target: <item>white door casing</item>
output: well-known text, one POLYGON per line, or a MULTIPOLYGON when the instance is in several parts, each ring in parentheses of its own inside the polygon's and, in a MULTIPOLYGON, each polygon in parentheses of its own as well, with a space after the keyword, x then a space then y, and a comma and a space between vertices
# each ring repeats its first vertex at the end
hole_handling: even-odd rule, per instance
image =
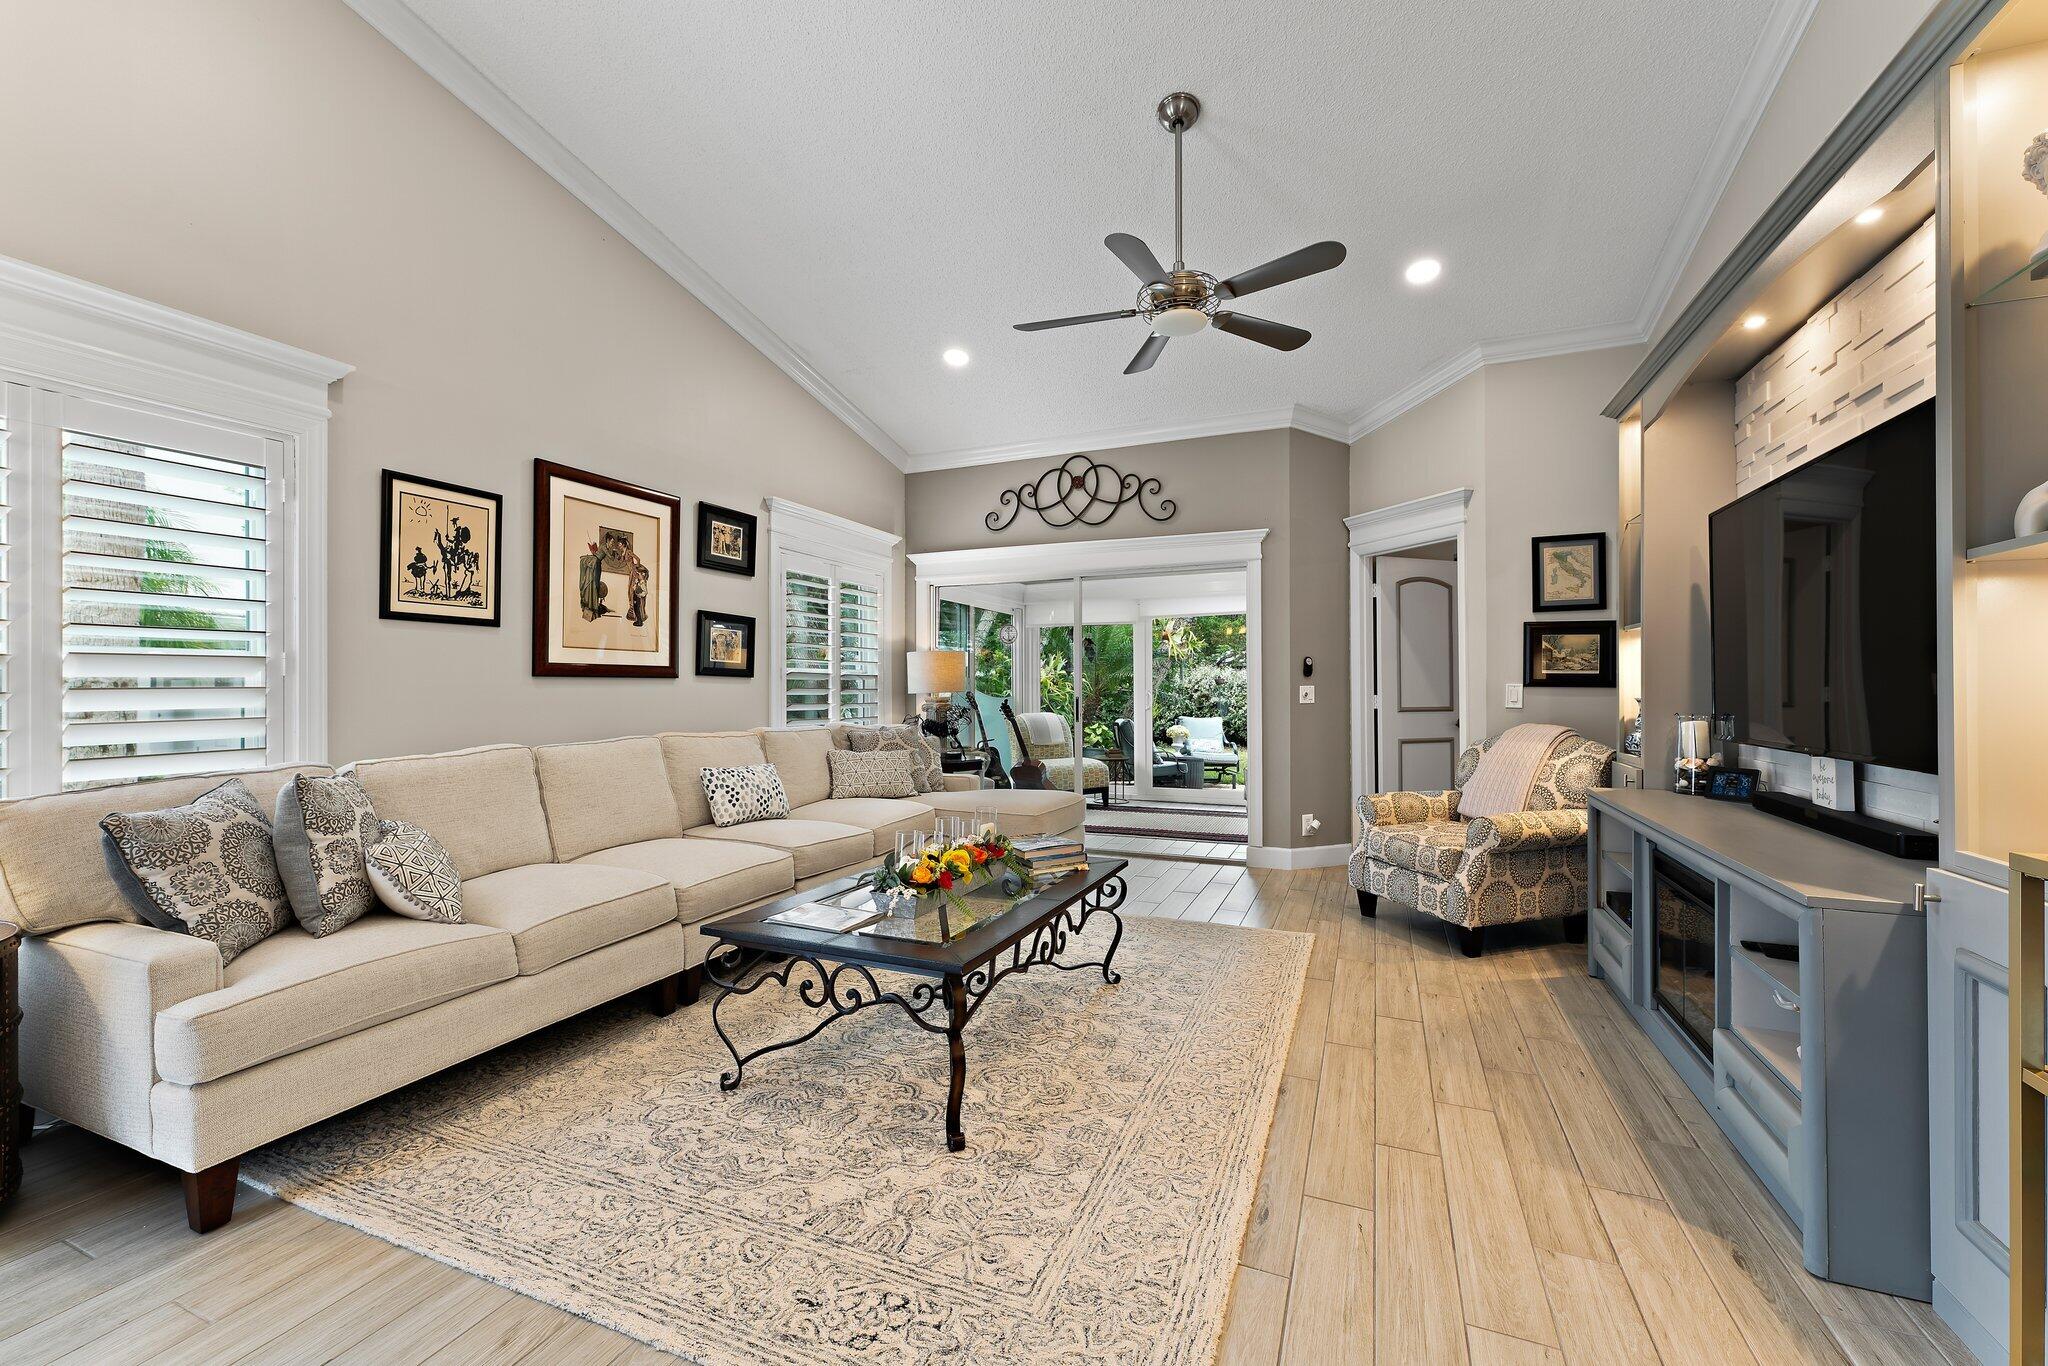
POLYGON ((1458 725, 1458 563, 1381 555, 1373 560, 1375 633, 1373 695, 1377 777, 1381 791, 1432 791, 1450 788, 1460 741, 1458 725))

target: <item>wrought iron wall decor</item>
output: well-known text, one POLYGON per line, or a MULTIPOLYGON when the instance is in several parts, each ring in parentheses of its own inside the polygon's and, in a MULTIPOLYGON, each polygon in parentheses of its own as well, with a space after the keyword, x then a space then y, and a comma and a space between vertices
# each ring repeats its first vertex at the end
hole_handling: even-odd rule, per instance
POLYGON ((1030 482, 1000 494, 997 508, 985 517, 988 530, 1000 532, 1014 524, 1023 509, 1036 512, 1048 526, 1057 529, 1073 525, 1098 526, 1108 521, 1122 505, 1134 504, 1155 523, 1169 521, 1178 509, 1174 500, 1162 496, 1162 483, 1158 478, 1123 472, 1079 453, 1030 482))

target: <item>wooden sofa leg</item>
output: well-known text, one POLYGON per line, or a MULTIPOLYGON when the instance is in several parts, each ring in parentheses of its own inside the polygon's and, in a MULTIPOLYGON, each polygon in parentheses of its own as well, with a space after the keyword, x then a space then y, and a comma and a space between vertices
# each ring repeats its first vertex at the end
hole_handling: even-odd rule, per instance
POLYGON ((33 1136, 35 1119, 35 1108, 23 1103, 17 1105, 16 1118, 17 1125, 16 1136, 17 1147, 26 1145, 33 1136))
POLYGON ((1357 889, 1357 898, 1361 916, 1367 918, 1376 918, 1377 895, 1365 889, 1357 889))
POLYGON ((677 979, 680 985, 680 1003, 685 1006, 690 1006, 698 1003, 705 978, 705 967, 701 963, 689 968, 677 979))
POLYGON ((196 1173, 182 1173, 183 1186, 188 1224, 195 1233, 203 1235, 227 1224, 232 1216, 236 1191, 239 1162, 238 1156, 196 1173))
POLYGON ((644 987, 646 1008, 657 1017, 665 1017, 675 1012, 681 1003, 682 985, 682 974, 676 974, 659 980, 644 987))
POLYGON ((1458 927, 1458 946, 1465 957, 1475 959, 1482 956, 1484 944, 1484 926, 1480 927, 1458 927))

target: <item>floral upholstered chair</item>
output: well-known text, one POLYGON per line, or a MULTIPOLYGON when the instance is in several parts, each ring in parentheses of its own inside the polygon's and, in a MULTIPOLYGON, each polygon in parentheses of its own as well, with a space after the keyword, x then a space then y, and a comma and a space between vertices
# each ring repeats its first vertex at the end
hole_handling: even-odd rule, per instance
MULTIPOLYGON (((1044 766, 1044 784, 1047 789, 1073 791, 1075 754, 1071 728, 1065 716, 1049 712, 1017 713, 1017 728, 1025 753, 1044 766)), ((1110 803, 1110 774, 1106 762, 1102 758, 1082 757, 1082 789, 1084 796, 1100 796, 1106 808, 1110 803)))
POLYGON ((1527 920, 1579 916, 1586 908, 1586 805, 1589 791, 1608 782, 1614 750, 1563 727, 1523 725, 1463 752, 1454 774, 1458 786, 1439 793, 1398 792, 1366 795, 1359 800, 1360 835, 1349 862, 1349 881, 1357 891, 1362 915, 1372 916, 1382 895, 1458 926, 1463 953, 1477 958, 1487 926, 1527 920))

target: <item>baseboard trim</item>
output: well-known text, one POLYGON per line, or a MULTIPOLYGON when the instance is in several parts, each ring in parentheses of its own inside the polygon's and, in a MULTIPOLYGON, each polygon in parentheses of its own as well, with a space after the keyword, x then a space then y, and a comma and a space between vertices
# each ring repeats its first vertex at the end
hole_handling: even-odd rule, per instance
POLYGON ((1346 844, 1330 844, 1319 846, 1293 847, 1251 845, 1247 852, 1247 867, 1281 870, 1295 870, 1343 866, 1348 862, 1350 847, 1346 844))
POLYGON ((1981 1363, 1992 1363, 2006 1359, 2005 1344, 1971 1314, 1938 1279, 1934 1282, 1932 1304, 1935 1312, 1957 1335, 1981 1363))

